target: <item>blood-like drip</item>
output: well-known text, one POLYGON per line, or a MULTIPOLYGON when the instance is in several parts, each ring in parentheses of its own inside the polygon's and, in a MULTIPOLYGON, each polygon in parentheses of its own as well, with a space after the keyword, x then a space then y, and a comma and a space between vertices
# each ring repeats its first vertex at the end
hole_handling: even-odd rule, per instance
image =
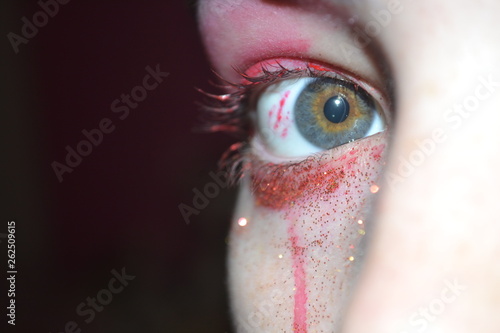
POLYGON ((286 91, 282 97, 280 101, 277 116, 276 121, 274 125, 274 129, 276 130, 278 129, 283 118, 283 109, 287 99, 289 97, 290 93, 290 91, 286 91))
POLYGON ((288 230, 289 234, 289 238, 292 245, 292 253, 294 273, 295 290, 294 303, 294 333, 307 333, 307 309, 306 276, 304 266, 304 248, 298 244, 298 237, 294 229, 293 221, 292 221, 288 230))

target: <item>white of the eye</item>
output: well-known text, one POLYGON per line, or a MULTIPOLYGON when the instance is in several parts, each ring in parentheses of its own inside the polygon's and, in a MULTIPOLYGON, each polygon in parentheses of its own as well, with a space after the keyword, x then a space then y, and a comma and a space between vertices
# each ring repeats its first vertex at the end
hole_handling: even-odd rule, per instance
POLYGON ((372 121, 372 124, 365 136, 366 137, 382 132, 385 128, 385 124, 382 118, 379 114, 378 112, 374 112, 374 117, 372 121))
POLYGON ((311 82, 314 78, 297 78, 283 81, 272 85, 266 88, 260 96, 256 106, 258 134, 270 153, 278 157, 292 158, 295 157, 305 157, 323 151, 323 149, 315 146, 303 138, 296 125, 294 114, 294 107, 298 97, 307 84, 311 82))

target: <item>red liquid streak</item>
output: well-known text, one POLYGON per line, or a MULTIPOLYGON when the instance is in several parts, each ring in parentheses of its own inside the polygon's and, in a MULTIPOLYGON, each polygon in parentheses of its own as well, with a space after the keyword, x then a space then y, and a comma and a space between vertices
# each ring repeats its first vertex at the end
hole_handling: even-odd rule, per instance
POLYGON ((282 138, 286 138, 288 134, 288 128, 286 128, 282 131, 281 136, 282 138))
POLYGON ((285 104, 288 97, 289 97, 290 91, 286 91, 282 98, 281 98, 278 110, 277 117, 276 121, 274 125, 274 129, 277 130, 281 121, 282 121, 283 117, 283 108, 285 104))
POLYGON ((304 265, 304 248, 298 245, 298 237, 295 232, 292 221, 288 230, 291 244, 292 244, 292 253, 293 261, 295 286, 294 307, 294 323, 293 325, 294 333, 307 333, 307 312, 306 305, 307 301, 305 272, 304 265))

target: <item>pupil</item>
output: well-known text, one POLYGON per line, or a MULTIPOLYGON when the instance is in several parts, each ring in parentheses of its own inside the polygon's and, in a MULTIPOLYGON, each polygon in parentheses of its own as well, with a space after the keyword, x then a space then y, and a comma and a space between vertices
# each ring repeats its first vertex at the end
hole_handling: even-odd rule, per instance
POLYGON ((349 108, 350 110, 349 104, 345 98, 339 95, 336 95, 327 100, 324 106, 324 115, 330 122, 338 124, 346 120, 349 115, 349 108))

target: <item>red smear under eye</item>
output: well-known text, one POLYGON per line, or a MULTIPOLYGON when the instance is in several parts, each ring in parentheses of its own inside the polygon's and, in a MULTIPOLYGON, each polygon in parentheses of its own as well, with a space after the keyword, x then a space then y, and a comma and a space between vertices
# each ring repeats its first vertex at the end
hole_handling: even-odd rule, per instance
POLYGON ((254 195, 257 205, 275 209, 282 209, 295 204, 298 201, 305 197, 310 197, 314 195, 330 194, 336 191, 339 185, 339 181, 345 177, 344 163, 338 167, 333 167, 327 164, 320 166, 315 159, 309 159, 299 163, 290 165, 279 165, 271 163, 265 164, 262 162, 253 165, 253 169, 258 171, 252 174, 252 182, 254 195))
POLYGON ((371 156, 377 161, 379 161, 380 160, 385 147, 385 145, 383 144, 381 144, 377 146, 373 146, 371 156))
POLYGON ((257 205, 277 210, 287 209, 306 200, 320 200, 336 192, 342 183, 357 179, 362 182, 366 175, 363 171, 366 167, 366 163, 361 164, 361 161, 372 161, 378 165, 386 144, 379 144, 350 149, 340 156, 334 159, 327 154, 310 158, 294 164, 277 164, 264 162, 255 157, 252 158, 252 172, 251 177, 253 194, 257 205))

